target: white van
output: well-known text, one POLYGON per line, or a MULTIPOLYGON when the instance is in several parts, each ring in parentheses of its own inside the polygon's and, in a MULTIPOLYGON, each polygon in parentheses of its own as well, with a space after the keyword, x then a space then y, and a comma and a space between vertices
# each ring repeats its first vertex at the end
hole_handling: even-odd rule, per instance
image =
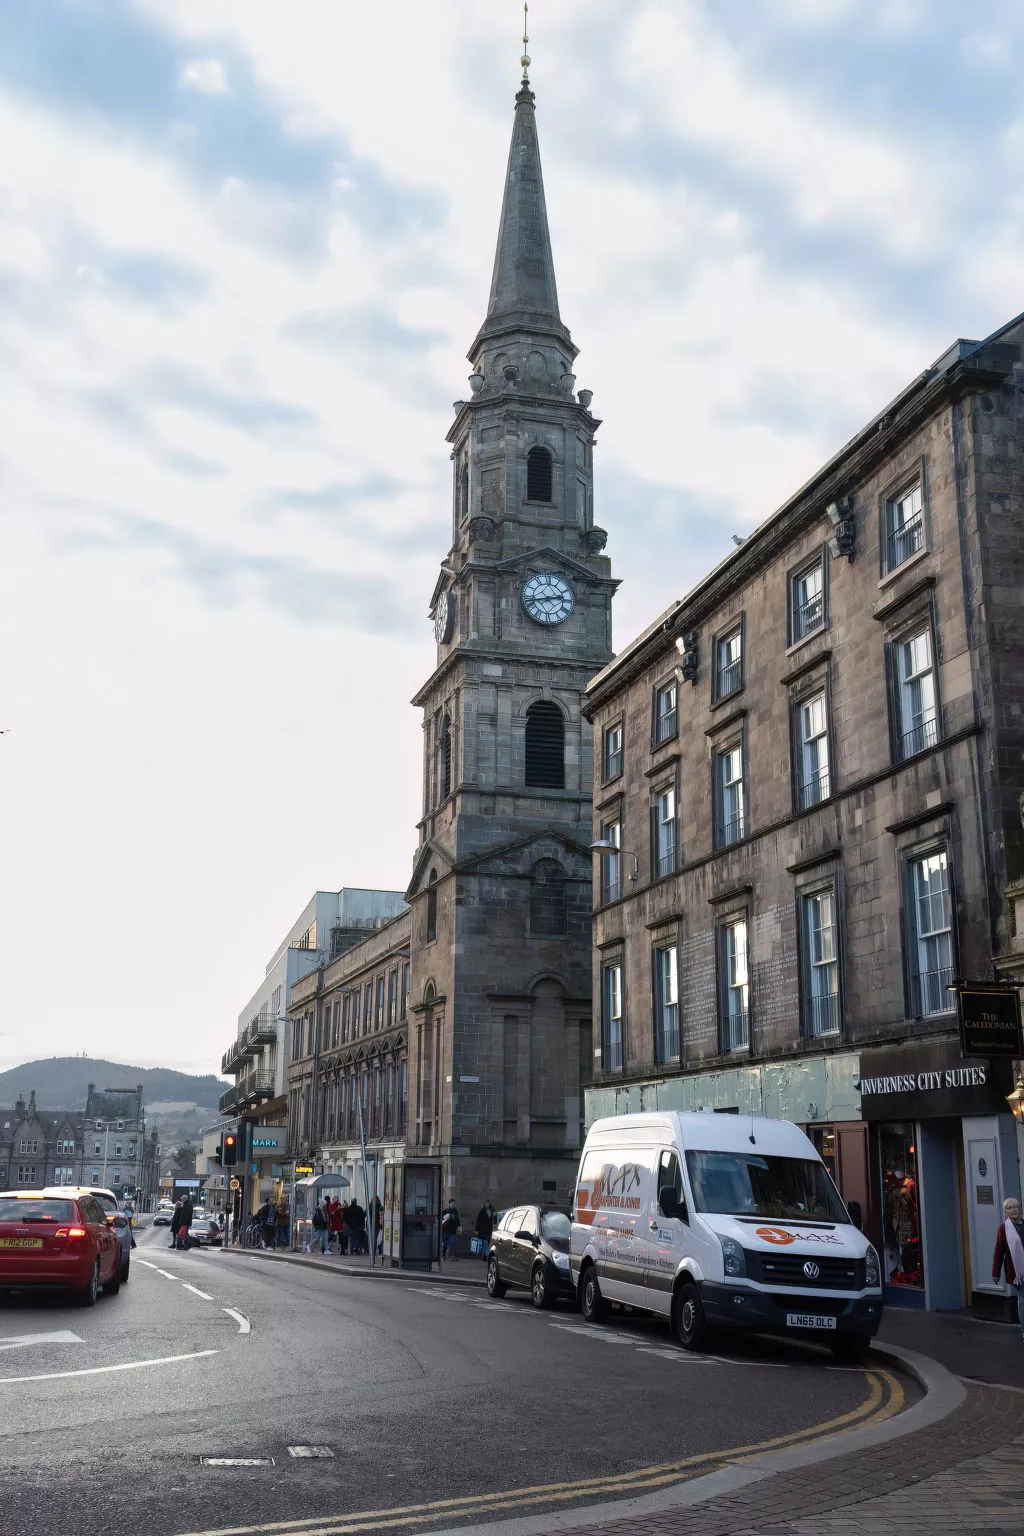
POLYGON ((570 1267, 585 1320, 600 1321, 612 1300, 667 1317, 681 1346, 695 1351, 705 1344, 709 1325, 798 1334, 829 1343, 838 1354, 863 1356, 882 1319, 882 1293, 878 1254, 855 1226, 812 1143, 798 1127, 787 1121, 711 1112, 636 1114, 596 1121, 587 1136, 576 1185, 570 1243, 570 1267))

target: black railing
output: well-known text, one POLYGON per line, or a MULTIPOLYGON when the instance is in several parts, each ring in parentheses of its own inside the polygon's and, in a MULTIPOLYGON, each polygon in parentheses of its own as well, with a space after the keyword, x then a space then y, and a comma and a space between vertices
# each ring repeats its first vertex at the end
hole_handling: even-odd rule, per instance
POLYGON ((623 1053, 621 1033, 621 1027, 618 1036, 614 1036, 610 1031, 606 1033, 602 1048, 602 1067, 605 1072, 610 1071, 621 1070, 623 1065, 623 1053))
POLYGON ((901 735, 901 755, 903 759, 909 758, 935 745, 938 739, 938 716, 932 715, 901 735))
POLYGON ((744 817, 742 813, 730 819, 721 822, 719 830, 719 846, 723 847, 734 843, 742 838, 744 834, 744 817))
POLYGON ((825 994, 813 995, 805 999, 805 1031, 808 1037, 813 1038, 838 1032, 839 1026, 839 1002, 838 991, 825 994))
POLYGON ((657 847, 655 862, 655 878, 674 872, 676 866, 676 844, 674 835, 669 842, 657 847))
POLYGON ((655 730, 655 745, 661 744, 674 738, 677 734, 677 709, 673 708, 657 716, 655 730))
POLYGON ((738 659, 720 667, 718 699, 724 699, 739 689, 742 679, 742 661, 738 659))
POLYGON ((953 977, 953 967, 946 967, 936 970, 918 973, 914 979, 915 998, 918 1018, 955 1011, 954 994, 948 989, 953 977))
POLYGON ((723 1050, 728 1051, 744 1048, 748 1044, 749 1008, 746 1003, 738 1003, 736 997, 730 996, 723 1023, 723 1050))
POLYGON ((795 641, 801 639, 822 624, 824 616, 824 601, 823 594, 819 592, 794 608, 793 625, 795 641))
POLYGON ((891 571, 895 569, 923 547, 923 518, 921 513, 917 513, 900 527, 893 530, 887 538, 887 570, 891 571))
POLYGON ((831 792, 830 785, 830 772, 827 766, 817 773, 805 779, 800 787, 801 810, 818 804, 829 798, 831 792))

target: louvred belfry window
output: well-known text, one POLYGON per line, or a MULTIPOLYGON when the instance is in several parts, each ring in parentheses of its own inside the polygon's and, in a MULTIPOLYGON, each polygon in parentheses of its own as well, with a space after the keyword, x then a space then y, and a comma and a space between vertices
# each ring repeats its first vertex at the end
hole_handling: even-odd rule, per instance
POLYGON ((561 713, 556 705, 547 701, 539 701, 530 706, 526 716, 525 749, 525 783, 527 787, 564 789, 565 785, 564 754, 564 725, 561 713))
POLYGON ((527 499, 533 501, 550 502, 552 498, 553 478, 551 453, 544 447, 533 447, 527 456, 527 499))

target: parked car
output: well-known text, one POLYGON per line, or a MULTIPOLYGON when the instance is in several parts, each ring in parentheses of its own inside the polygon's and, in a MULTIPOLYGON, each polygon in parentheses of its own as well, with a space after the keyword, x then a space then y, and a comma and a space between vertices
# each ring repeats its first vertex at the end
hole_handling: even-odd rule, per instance
POLYGON ((214 1246, 222 1246, 223 1240, 223 1228, 215 1216, 204 1213, 197 1213, 192 1220, 189 1230, 191 1245, 203 1247, 214 1246))
POLYGON ((536 1206, 512 1207, 502 1214, 493 1232, 488 1255, 487 1288, 490 1296, 499 1300, 511 1286, 529 1289, 534 1307, 541 1308, 551 1307, 559 1300, 575 1301, 575 1290, 569 1271, 569 1254, 571 1227, 568 1216, 563 1211, 536 1206))
POLYGON ((73 1194, 63 1189, 59 1196, 43 1191, 19 1191, 0 1194, 0 1289, 15 1290, 54 1288, 70 1290, 84 1306, 94 1305, 100 1290, 115 1296, 121 1286, 121 1245, 118 1233, 108 1224, 105 1212, 90 1193, 73 1194))
POLYGON ((120 1277, 122 1283, 127 1283, 130 1277, 130 1257, 133 1239, 130 1220, 121 1209, 116 1195, 112 1190, 95 1186, 50 1186, 42 1192, 53 1197, 86 1195, 94 1198, 103 1210, 108 1223, 117 1234, 121 1248, 120 1277))

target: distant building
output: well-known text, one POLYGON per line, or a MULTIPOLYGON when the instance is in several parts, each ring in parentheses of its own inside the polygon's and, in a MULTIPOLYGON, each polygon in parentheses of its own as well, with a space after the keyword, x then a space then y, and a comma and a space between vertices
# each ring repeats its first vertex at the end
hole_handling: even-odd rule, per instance
POLYGON ((37 1109, 34 1089, 27 1104, 21 1098, 9 1109, 0 1109, 0 1178, 5 1188, 37 1188, 46 1185, 93 1185, 126 1192, 138 1190, 148 1194, 152 1183, 153 1145, 147 1141, 141 1088, 98 1090, 90 1083, 85 1111, 37 1109))
POLYGON ((9 1108, 0 1108, 0 1183, 4 1189, 39 1188, 49 1184, 76 1184, 82 1181, 83 1138, 84 1116, 80 1111, 62 1110, 50 1111, 37 1109, 34 1089, 27 1104, 21 1097, 9 1108))

